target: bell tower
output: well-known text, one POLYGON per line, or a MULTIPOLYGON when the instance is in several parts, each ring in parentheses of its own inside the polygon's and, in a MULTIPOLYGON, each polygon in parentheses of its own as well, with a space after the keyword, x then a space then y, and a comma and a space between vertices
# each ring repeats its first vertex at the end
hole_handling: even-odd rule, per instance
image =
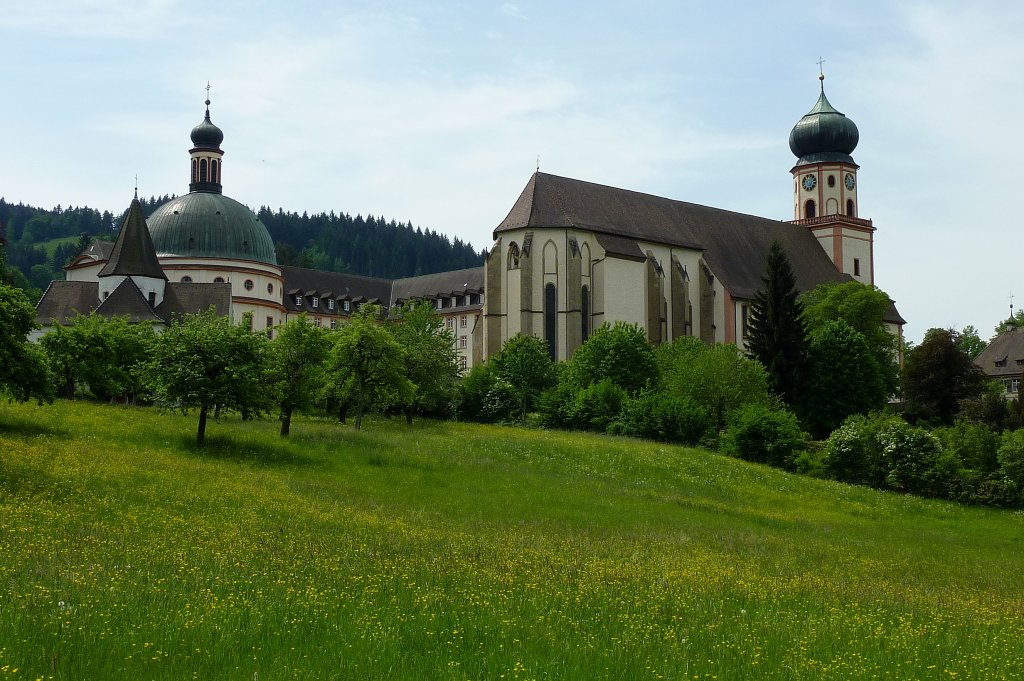
POLYGON ((872 221, 859 218, 858 179, 858 166, 851 155, 859 141, 859 132, 854 122, 832 106, 824 93, 824 74, 819 72, 820 95, 812 109, 797 122, 790 134, 789 145, 797 160, 792 169, 794 200, 794 223, 807 226, 831 258, 838 269, 864 284, 873 284, 873 228, 872 221))
POLYGON ((193 128, 190 136, 194 147, 190 150, 191 162, 191 179, 189 187, 190 192, 207 192, 222 193, 221 174, 223 151, 219 148, 224 136, 222 130, 212 123, 210 116, 209 82, 206 87, 207 91, 205 118, 201 123, 193 128))

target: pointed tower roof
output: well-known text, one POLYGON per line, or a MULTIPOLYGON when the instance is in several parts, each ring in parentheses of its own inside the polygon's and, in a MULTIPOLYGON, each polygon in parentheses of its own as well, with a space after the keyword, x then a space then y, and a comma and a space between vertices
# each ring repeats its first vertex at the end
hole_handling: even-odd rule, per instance
POLYGON ((158 260, 153 243, 142 212, 141 204, 136 196, 133 200, 119 232, 109 258, 98 276, 102 277, 111 275, 142 276, 167 280, 158 260))

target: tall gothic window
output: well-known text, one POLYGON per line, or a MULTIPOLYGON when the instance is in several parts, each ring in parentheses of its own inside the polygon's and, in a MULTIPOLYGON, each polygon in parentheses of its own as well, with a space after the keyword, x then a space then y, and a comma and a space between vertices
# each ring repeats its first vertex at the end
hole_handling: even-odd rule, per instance
POLYGON ((557 321, 557 289, 553 283, 547 283, 544 289, 544 324, 545 338, 548 348, 549 354, 552 360, 556 359, 557 347, 556 337, 557 321))
POLYGON ((581 296, 581 312, 582 342, 586 342, 588 340, 590 331, 590 311, 589 288, 588 286, 583 286, 581 296))

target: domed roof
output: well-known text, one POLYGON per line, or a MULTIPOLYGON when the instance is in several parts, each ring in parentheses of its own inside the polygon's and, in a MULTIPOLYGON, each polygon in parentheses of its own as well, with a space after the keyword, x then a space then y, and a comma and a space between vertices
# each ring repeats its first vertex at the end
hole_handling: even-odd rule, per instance
POLYGON ((828 101, 822 88, 821 94, 813 108, 797 122, 790 134, 789 142, 791 150, 798 159, 797 165, 834 161, 856 164, 851 156, 859 141, 859 132, 855 123, 833 107, 828 101))
POLYGON ((208 98, 205 103, 207 107, 204 120, 192 129, 191 134, 191 139, 194 147, 218 148, 223 141, 224 136, 222 130, 211 122, 209 109, 210 101, 208 98))
POLYGON ((238 202, 219 193, 207 192, 194 192, 172 199, 156 209, 147 222, 154 246, 158 254, 205 258, 224 258, 250 260, 277 265, 274 244, 266 228, 252 211, 238 202))

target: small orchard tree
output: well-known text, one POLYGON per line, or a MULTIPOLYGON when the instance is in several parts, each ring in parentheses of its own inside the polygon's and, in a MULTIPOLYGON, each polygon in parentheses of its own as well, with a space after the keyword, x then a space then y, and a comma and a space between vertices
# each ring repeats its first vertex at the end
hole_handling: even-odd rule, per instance
POLYGON ((0 281, 0 394, 19 401, 36 399, 41 402, 52 400, 53 393, 42 353, 36 345, 27 342, 27 336, 35 327, 35 309, 21 291, 0 281))
POLYGON ((277 389, 276 398, 281 423, 280 436, 289 436, 293 411, 308 408, 312 403, 324 378, 324 369, 330 342, 327 330, 316 326, 303 314, 277 329, 277 335, 270 344, 270 375, 277 389))
POLYGON ((409 404, 413 397, 416 388, 407 376, 405 351, 391 333, 377 322, 380 312, 379 306, 364 305, 347 323, 334 333, 328 355, 326 371, 326 391, 342 403, 350 402, 356 407, 355 428, 360 429, 364 412, 372 406, 386 407, 409 404))
POLYGON ((126 399, 137 396, 144 388, 144 367, 150 356, 156 337, 152 327, 146 324, 130 324, 125 317, 108 318, 94 314, 78 315, 67 325, 58 325, 39 339, 51 369, 58 382, 57 387, 61 396, 73 400, 78 388, 86 385, 97 398, 126 399))
POLYGON ((407 376, 416 387, 413 399, 405 408, 407 421, 411 422, 413 412, 423 415, 440 415, 449 413, 459 375, 453 332, 445 328, 444 321, 436 311, 433 305, 426 301, 415 301, 407 304, 398 311, 396 318, 389 327, 395 338, 405 351, 407 376))
POLYGON ((174 322, 156 341, 149 371, 155 398, 164 404, 181 409, 183 413, 198 408, 197 444, 204 444, 207 421, 210 411, 237 411, 245 419, 257 417, 271 407, 271 391, 267 390, 268 352, 266 335, 251 330, 251 323, 233 324, 229 318, 220 316, 212 310, 186 316, 174 322))
POLYGON ((766 369, 773 389, 788 404, 795 404, 799 393, 807 349, 806 328, 802 318, 803 308, 799 301, 791 266, 780 244, 773 241, 768 254, 765 273, 762 279, 762 288, 756 292, 750 315, 748 345, 751 357, 762 363, 766 369))
POLYGON ((520 418, 524 422, 528 413, 541 393, 554 384, 556 379, 555 366, 549 355, 546 344, 535 336, 519 334, 507 340, 500 352, 492 359, 495 377, 508 385, 519 407, 520 418))

